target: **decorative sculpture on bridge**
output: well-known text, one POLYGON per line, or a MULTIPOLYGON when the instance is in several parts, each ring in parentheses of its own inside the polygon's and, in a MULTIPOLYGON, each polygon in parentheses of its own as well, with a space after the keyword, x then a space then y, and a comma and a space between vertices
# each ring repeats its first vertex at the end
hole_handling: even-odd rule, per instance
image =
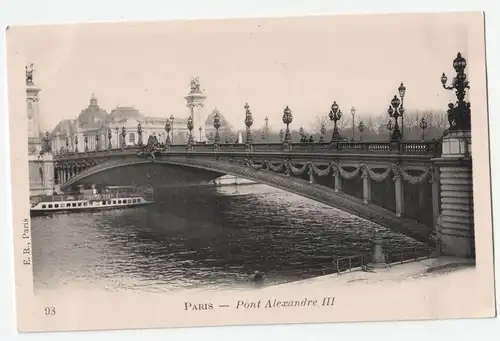
POLYGON ((453 62, 453 67, 457 74, 453 79, 451 86, 446 85, 448 79, 444 72, 441 77, 441 82, 444 88, 448 90, 455 90, 457 101, 455 104, 451 103, 448 104, 448 119, 450 127, 445 133, 445 136, 448 131, 459 130, 471 130, 471 116, 470 102, 464 101, 466 93, 466 89, 470 89, 469 82, 465 73, 466 59, 462 57, 460 52, 459 52, 453 62))
POLYGON ((148 139, 147 144, 136 154, 139 156, 144 156, 148 157, 149 155, 152 159, 152 162, 155 162, 155 154, 160 152, 163 150, 162 149, 156 135, 150 135, 148 139))

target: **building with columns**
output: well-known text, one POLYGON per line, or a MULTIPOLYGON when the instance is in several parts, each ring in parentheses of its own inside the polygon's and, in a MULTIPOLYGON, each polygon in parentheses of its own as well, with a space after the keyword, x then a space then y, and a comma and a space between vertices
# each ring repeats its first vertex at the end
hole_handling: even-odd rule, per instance
POLYGON ((132 106, 117 106, 109 112, 99 106, 98 100, 94 94, 90 97, 88 106, 82 110, 76 119, 67 119, 60 121, 50 134, 52 152, 59 153, 79 151, 108 149, 110 143, 112 148, 120 148, 124 145, 131 146, 139 144, 139 125, 142 132, 142 142, 146 143, 150 135, 156 135, 160 143, 166 142, 167 134, 165 128, 167 119, 170 123, 170 141, 174 144, 186 144, 189 137, 189 131, 187 125, 189 115, 193 120, 193 140, 199 142, 208 142, 215 133, 213 125, 213 119, 216 111, 219 115, 221 124, 220 132, 227 131, 230 127, 226 120, 217 109, 207 115, 204 103, 207 96, 200 90, 199 80, 196 78, 191 81, 189 94, 185 97, 188 109, 186 113, 161 117, 146 116, 138 109, 132 106))

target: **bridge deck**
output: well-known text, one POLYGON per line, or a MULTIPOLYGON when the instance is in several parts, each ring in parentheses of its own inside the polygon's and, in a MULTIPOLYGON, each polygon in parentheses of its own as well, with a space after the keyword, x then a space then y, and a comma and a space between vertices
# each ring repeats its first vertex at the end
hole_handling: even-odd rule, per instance
MULTIPOLYGON (((366 204, 360 199, 341 192, 336 192, 332 189, 322 185, 312 184, 305 180, 266 170, 257 170, 235 162, 217 160, 212 157, 196 157, 174 156, 166 152, 157 157, 155 162, 197 168, 245 178, 303 196, 368 220, 423 242, 431 242, 430 237, 431 228, 413 220, 398 216, 393 212, 372 204, 366 204)), ((136 157, 130 158, 111 159, 86 170, 72 178, 60 187, 64 189, 92 174, 118 167, 135 164, 151 163, 151 161, 136 157)))

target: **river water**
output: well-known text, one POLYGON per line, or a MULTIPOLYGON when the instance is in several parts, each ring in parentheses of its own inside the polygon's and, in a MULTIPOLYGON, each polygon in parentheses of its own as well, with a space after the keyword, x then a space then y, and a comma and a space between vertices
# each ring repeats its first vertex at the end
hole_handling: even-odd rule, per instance
POLYGON ((61 214, 48 217, 37 217, 32 220, 32 229, 35 291, 48 290, 77 285, 100 290, 127 290, 170 291, 189 289, 235 289, 247 287, 252 274, 257 270, 263 273, 266 284, 271 285, 333 273, 332 260, 338 257, 370 252, 372 235, 377 231, 392 248, 419 245, 415 241, 357 217, 305 198, 263 185, 245 185, 241 186, 167 188, 156 190, 156 204, 141 208, 85 213, 61 214))

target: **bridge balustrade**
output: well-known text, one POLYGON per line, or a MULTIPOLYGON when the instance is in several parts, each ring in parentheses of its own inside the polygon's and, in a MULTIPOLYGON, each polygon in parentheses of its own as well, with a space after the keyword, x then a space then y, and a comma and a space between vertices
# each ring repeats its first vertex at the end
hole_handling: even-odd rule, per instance
MULTIPOLYGON (((306 153, 333 154, 381 154, 420 155, 428 155, 432 157, 440 155, 441 151, 441 143, 434 141, 404 141, 399 143, 383 142, 349 142, 327 143, 310 143, 306 142, 294 143, 290 143, 288 148, 281 143, 253 143, 250 151, 245 144, 229 144, 223 143, 218 145, 218 148, 214 148, 214 144, 194 144, 192 150, 189 150, 185 144, 178 144, 166 146, 162 153, 173 154, 200 153, 250 153, 254 154, 263 153, 299 154, 306 153)), ((135 154, 139 153, 143 147, 133 146, 129 146, 124 148, 120 148, 75 152, 58 153, 54 157, 55 160, 95 158, 107 156, 108 157, 135 154)))

